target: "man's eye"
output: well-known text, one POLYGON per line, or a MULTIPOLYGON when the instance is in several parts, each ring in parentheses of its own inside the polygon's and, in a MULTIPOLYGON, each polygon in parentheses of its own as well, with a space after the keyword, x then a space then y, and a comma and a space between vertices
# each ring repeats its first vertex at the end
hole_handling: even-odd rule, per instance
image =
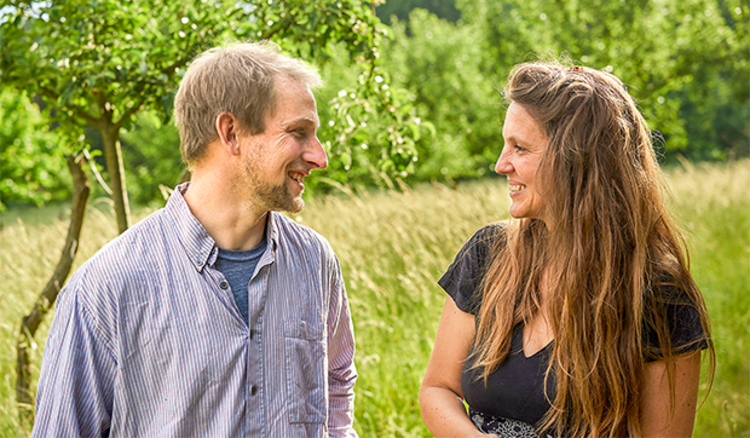
POLYGON ((514 148, 515 150, 519 151, 523 151, 526 149, 524 148, 519 145, 515 145, 514 148))

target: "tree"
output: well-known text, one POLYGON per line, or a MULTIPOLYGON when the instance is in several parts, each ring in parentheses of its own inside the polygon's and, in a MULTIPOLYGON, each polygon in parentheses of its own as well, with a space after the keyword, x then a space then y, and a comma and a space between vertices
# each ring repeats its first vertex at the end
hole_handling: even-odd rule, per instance
POLYGON ((8 202, 30 202, 40 205, 53 199, 68 198, 70 194, 70 182, 65 172, 63 140, 60 136, 48 130, 47 122, 36 107, 25 94, 9 90, 3 90, 0 95, 0 211, 5 211, 8 202))
POLYGON ((467 20, 484 35, 486 55, 483 68, 485 72, 508 71, 514 64, 551 53, 564 54, 578 62, 611 72, 622 79, 639 103, 649 123, 664 134, 668 151, 686 151, 689 143, 685 108, 694 105, 704 107, 713 85, 722 82, 732 90, 717 95, 734 96, 733 103, 727 98, 726 105, 748 105, 750 82, 750 48, 748 6, 746 2, 731 3, 723 0, 642 0, 605 2, 588 0, 570 1, 550 0, 487 2, 468 0, 458 0, 458 5, 467 20))
POLYGON ((43 290, 38 297, 28 315, 23 318, 17 339, 17 361, 16 398, 19 408, 20 425, 25 428, 33 423, 33 406, 34 396, 31 390, 31 353, 33 343, 32 339, 44 318, 54 302, 72 267, 79 246, 80 238, 90 191, 87 176, 83 168, 83 156, 66 156, 67 165, 73 181, 73 194, 71 215, 68 232, 59 261, 52 276, 43 290))
MULTIPOLYGON (((96 128, 101 134, 119 231, 123 232, 128 226, 129 209, 119 139, 121 128, 130 126, 135 115, 144 108, 158 110, 166 121, 171 114, 173 94, 189 61, 198 53, 222 41, 233 39, 273 40, 286 50, 308 58, 326 58, 335 43, 344 44, 350 55, 350 61, 361 66, 363 76, 354 105, 343 105, 337 116, 344 121, 349 113, 366 104, 386 118, 387 123, 400 139, 409 139, 408 129, 402 117, 393 113, 395 98, 382 91, 378 78, 378 47, 383 29, 371 9, 358 0, 324 0, 313 2, 304 0, 235 2, 225 0, 176 2, 164 0, 143 0, 124 2, 116 0, 74 0, 39 2, 11 0, 0 26, 0 43, 4 48, 0 57, 0 79, 3 83, 42 97, 47 105, 46 114, 62 128, 80 139, 85 126, 96 128)), ((406 171, 414 155, 384 142, 381 160, 386 169, 406 171)), ((343 144, 352 139, 352 132, 346 132, 346 124, 339 124, 343 144)))
POLYGON ((392 75, 393 85, 408 86, 414 97, 414 104, 422 117, 439 128, 439 135, 431 136, 418 144, 420 164, 415 172, 418 179, 427 180, 481 177, 493 169, 498 154, 499 118, 501 97, 494 88, 496 77, 484 74, 480 67, 484 54, 483 35, 476 31, 476 26, 453 24, 421 9, 415 9, 408 18, 412 37, 407 37, 406 24, 400 21, 394 22, 392 26, 394 38, 388 42, 384 63, 392 75))
POLYGON ((396 16, 399 22, 407 22, 411 11, 417 8, 422 8, 434 14, 438 17, 455 24, 461 17, 461 12, 456 8, 454 0, 402 0, 398 1, 390 1, 377 7, 377 14, 384 23, 391 25, 391 17, 396 16))

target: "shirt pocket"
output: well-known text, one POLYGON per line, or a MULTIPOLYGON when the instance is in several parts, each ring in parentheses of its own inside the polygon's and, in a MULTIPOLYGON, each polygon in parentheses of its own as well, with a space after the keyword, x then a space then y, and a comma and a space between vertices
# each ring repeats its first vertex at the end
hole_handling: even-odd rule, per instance
POLYGON ((325 423, 327 406, 326 397, 326 371, 323 344, 323 329, 322 324, 315 324, 300 320, 288 320, 284 322, 285 362, 288 413, 290 423, 325 423))

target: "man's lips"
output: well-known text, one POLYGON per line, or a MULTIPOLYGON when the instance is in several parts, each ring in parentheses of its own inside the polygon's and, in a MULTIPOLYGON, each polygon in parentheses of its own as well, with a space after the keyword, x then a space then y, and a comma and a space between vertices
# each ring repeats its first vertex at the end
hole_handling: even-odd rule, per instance
POLYGON ((309 175, 309 171, 305 172, 306 171, 288 171, 288 176, 300 184, 303 184, 305 178, 309 175))

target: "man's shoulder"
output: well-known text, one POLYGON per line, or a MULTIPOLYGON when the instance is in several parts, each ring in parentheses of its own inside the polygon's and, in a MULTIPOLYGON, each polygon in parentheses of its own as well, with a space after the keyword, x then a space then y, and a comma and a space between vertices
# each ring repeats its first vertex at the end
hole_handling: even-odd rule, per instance
POLYGON ((71 278, 71 283, 75 280, 83 280, 84 278, 95 279, 99 278, 114 281, 133 270, 140 270, 144 265, 143 258, 163 252, 165 242, 168 238, 167 234, 170 226, 166 220, 163 208, 153 213, 107 243, 101 248, 76 271, 75 276, 71 278))
POLYGON ((133 251, 139 252, 148 251, 154 247, 148 243, 153 244, 164 240, 168 238, 167 233, 171 233, 171 228, 164 209, 161 209, 156 211, 132 226, 124 232, 103 246, 94 257, 104 258, 111 255, 128 255, 127 259, 132 259, 134 254, 133 251))

